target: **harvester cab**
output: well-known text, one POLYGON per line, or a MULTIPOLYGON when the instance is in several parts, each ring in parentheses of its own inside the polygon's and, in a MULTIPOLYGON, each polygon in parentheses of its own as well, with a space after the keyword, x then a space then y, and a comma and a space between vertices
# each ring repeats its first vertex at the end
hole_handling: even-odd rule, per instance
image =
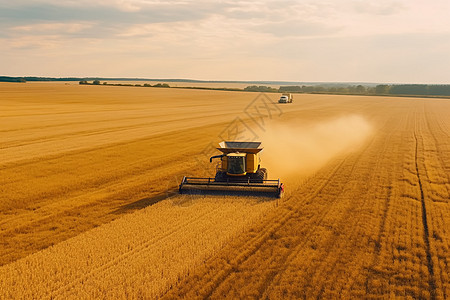
POLYGON ((217 149, 223 154, 213 156, 209 159, 211 163, 215 159, 221 159, 216 167, 216 173, 214 178, 206 178, 184 177, 179 187, 179 192, 182 193, 186 191, 224 191, 243 192, 253 194, 273 195, 277 197, 281 197, 284 191, 284 187, 280 180, 267 180, 267 170, 260 167, 260 153, 263 149, 260 142, 248 142, 222 141, 217 149))
POLYGON ((227 174, 225 175, 234 176, 244 176, 247 174, 246 169, 246 154, 237 152, 238 153, 232 153, 225 155, 227 156, 222 157, 222 164, 223 164, 228 167, 221 170, 227 174))

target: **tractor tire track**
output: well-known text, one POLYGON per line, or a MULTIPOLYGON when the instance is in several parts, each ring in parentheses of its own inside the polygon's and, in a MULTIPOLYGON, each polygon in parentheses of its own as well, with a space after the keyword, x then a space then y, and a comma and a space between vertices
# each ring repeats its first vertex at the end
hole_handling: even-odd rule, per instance
MULTIPOLYGON (((419 132, 419 126, 418 122, 419 116, 416 112, 415 119, 414 137, 415 141, 415 164, 416 174, 419 186, 420 191, 422 216, 422 223, 424 231, 424 235, 423 237, 426 249, 427 267, 429 275, 429 281, 428 279, 429 289, 431 299, 436 299, 436 285, 432 255, 430 249, 430 237, 428 224, 427 209, 421 177, 419 169, 419 164, 418 160, 419 154, 419 138, 418 140, 419 132)), ((422 143, 422 150, 423 148, 423 139, 421 139, 422 143)))
POLYGON ((444 250, 448 244, 447 239, 442 237, 447 236, 445 230, 450 225, 446 221, 445 212, 437 209, 443 205, 448 204, 450 192, 450 176, 448 167, 444 159, 450 152, 448 139, 438 139, 437 135, 449 137, 448 133, 443 127, 442 118, 436 114, 435 110, 431 110, 428 103, 424 103, 423 108, 423 113, 424 117, 423 126, 427 128, 425 132, 432 138, 427 140, 427 149, 424 148, 424 152, 428 152, 428 156, 424 156, 424 163, 425 175, 424 188, 431 201, 428 204, 430 209, 428 214, 431 218, 431 226, 433 233, 429 232, 430 251, 433 272, 434 277, 433 281, 435 289, 435 297, 438 298, 442 297, 446 299, 448 295, 445 286, 448 285, 446 278, 448 273, 448 261, 447 256, 444 250), (438 186, 444 190, 439 193, 435 186, 438 186), (433 168, 430 167, 431 162, 437 163, 433 168), (431 253, 431 249, 434 249, 433 253, 431 253))
MULTIPOLYGON (((363 216, 353 212, 361 207, 365 207, 368 200, 367 195, 358 206, 358 208, 353 204, 349 202, 349 206, 339 221, 339 225, 335 228, 349 228, 346 230, 341 231, 351 234, 345 235, 348 237, 357 236, 358 224, 362 223, 363 216), (355 215, 359 217, 355 220, 355 215), (348 223, 350 219, 352 223, 348 223)), ((270 278, 267 279, 271 282, 258 297, 262 299, 269 299, 271 289, 279 284, 283 276, 288 270, 290 263, 297 257, 299 252, 309 241, 309 237, 315 233, 311 231, 311 234, 305 238, 305 242, 297 246, 288 257, 284 260, 282 265, 278 268, 280 271, 276 273, 270 278)), ((333 235, 319 248, 324 249, 318 261, 325 261, 327 257, 329 257, 336 243, 341 237, 337 235, 333 235)), ((356 166, 360 166, 362 157, 370 149, 376 148, 374 145, 376 137, 373 137, 372 141, 363 149, 361 150, 360 154, 353 164, 351 172, 347 178, 350 179, 356 166)), ((396 130, 392 130, 390 134, 383 140, 384 147, 382 152, 376 151, 375 155, 379 157, 383 158, 388 151, 388 146, 393 134, 396 130)), ((369 169, 376 170, 380 168, 382 159, 377 159, 374 167, 369 169)), ((346 253, 352 249, 345 248, 338 251, 337 257, 341 257, 341 253, 346 253)), ((317 296, 319 299, 324 290, 322 286, 317 296)), ((327 265, 323 267, 331 270, 334 268, 327 265)), ((370 174, 367 172, 367 176, 372 177, 375 171, 370 174)), ((389 200, 386 201, 386 207, 389 206, 389 200)), ((384 216, 386 218, 387 211, 387 207, 384 216)), ((369 160, 366 164, 371 164, 369 160)), ((381 223, 385 223, 383 219, 381 223)), ((337 262, 335 261, 333 267, 337 262)), ((327 272, 325 269, 323 272, 327 272)), ((336 201, 331 202, 335 203, 336 201)))
MULTIPOLYGON (((374 247, 372 259, 369 266, 367 267, 366 272, 368 273, 364 284, 366 295, 370 295, 369 283, 371 280, 371 275, 374 271, 375 266, 378 265, 380 258, 382 242, 382 237, 386 230, 386 222, 390 210, 392 194, 393 187, 395 185, 391 177, 387 186, 386 194, 385 198, 383 211, 374 247)), ((393 134, 403 127, 407 128, 407 119, 405 114, 401 120, 397 122, 397 126, 391 129, 390 133, 386 139, 384 150, 384 153, 386 153, 388 145, 393 144, 393 134)))
MULTIPOLYGON (((434 141, 434 145, 438 153, 447 153, 441 148, 441 143, 436 136, 435 132, 432 128, 438 128, 442 134, 447 136, 447 140, 449 140, 449 134, 442 128, 442 124, 437 121, 440 120, 434 112, 432 117, 428 117, 426 116, 432 114, 432 112, 428 111, 427 106, 424 105, 425 118, 428 131, 432 137, 434 141), (433 120, 435 127, 431 127, 430 120, 433 120)), ((443 155, 436 155, 442 169, 443 169, 447 179, 445 185, 447 192, 450 196, 450 166, 447 166, 443 159, 443 155)), ((450 149, 445 149, 449 151, 450 149)))
MULTIPOLYGON (((268 293, 272 287, 277 285, 286 271, 290 263, 298 254, 303 247, 310 242, 310 238, 315 234, 315 230, 310 230, 307 235, 303 239, 303 241, 291 250, 284 258, 281 262, 277 264, 279 272, 268 273, 270 274, 265 280, 264 288, 260 290, 259 299, 270 299, 270 294, 268 293)), ((359 163, 368 149, 372 148, 375 138, 373 138, 371 142, 363 149, 359 153, 352 163, 350 172, 347 174, 346 178, 351 178, 355 171, 355 168, 359 163)), ((327 215, 334 210, 333 204, 334 204, 340 201, 339 196, 328 202, 328 210, 319 213, 320 217, 317 222, 312 222, 316 226, 320 226, 327 215)), ((320 260, 323 261, 329 256, 331 251, 327 251, 331 249, 339 237, 334 235, 329 239, 327 240, 324 246, 325 250, 320 260)), ((352 205, 346 211, 341 218, 340 223, 343 226, 348 226, 348 220, 353 220, 351 217, 356 207, 352 205)), ((346 185, 342 185, 341 191, 345 189, 346 185)), ((356 222, 360 222, 359 218, 356 222)), ((337 226, 337 228, 341 228, 341 226, 337 226)), ((349 229, 352 229, 351 225, 349 229)))

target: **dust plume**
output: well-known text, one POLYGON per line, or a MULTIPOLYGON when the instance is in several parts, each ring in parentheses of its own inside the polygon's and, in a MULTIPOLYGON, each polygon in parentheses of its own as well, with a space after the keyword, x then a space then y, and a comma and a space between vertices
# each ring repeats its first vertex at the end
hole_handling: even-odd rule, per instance
POLYGON ((265 133, 261 135, 261 139, 264 150, 262 154, 262 166, 268 169, 270 178, 304 176, 312 173, 316 171, 337 155, 344 152, 356 150, 370 133, 372 129, 369 123, 363 117, 356 115, 350 115, 307 126, 280 124, 271 124, 266 128, 265 133))

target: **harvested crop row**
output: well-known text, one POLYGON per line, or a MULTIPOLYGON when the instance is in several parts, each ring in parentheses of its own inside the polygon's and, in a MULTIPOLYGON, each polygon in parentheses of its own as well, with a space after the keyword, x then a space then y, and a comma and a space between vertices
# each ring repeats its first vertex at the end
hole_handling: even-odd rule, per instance
POLYGON ((429 118, 419 120, 416 128, 420 128, 419 134, 416 134, 419 153, 417 160, 417 166, 420 171, 423 199, 422 198, 423 221, 427 228, 425 232, 424 241, 427 246, 427 254, 428 268, 432 276, 430 279, 430 285, 434 286, 434 296, 441 298, 447 298, 450 294, 450 259, 448 255, 449 244, 450 212, 449 206, 450 198, 450 174, 446 171, 450 166, 450 161, 448 166, 446 160, 450 155, 450 143, 448 138, 444 138, 450 136, 450 132, 442 129, 447 127, 441 125, 448 119, 438 119, 435 111, 424 108, 419 111, 427 114, 429 118))

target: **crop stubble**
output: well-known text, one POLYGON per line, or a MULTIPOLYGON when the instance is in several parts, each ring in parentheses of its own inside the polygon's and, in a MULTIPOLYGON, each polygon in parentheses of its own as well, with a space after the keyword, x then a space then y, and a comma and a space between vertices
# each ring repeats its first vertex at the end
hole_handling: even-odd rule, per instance
POLYGON ((277 298, 410 296, 416 298, 449 298, 449 223, 450 119, 450 106, 447 100, 387 98, 342 96, 299 96, 293 105, 283 106, 284 113, 279 122, 291 126, 319 123, 342 115, 357 114, 368 120, 375 128, 364 144, 349 152, 342 153, 300 184, 295 174, 286 179, 290 184, 286 196, 275 209, 274 203, 244 199, 172 198, 78 236, 81 232, 110 221, 127 212, 153 203, 152 196, 158 197, 161 186, 170 187, 176 185, 176 176, 208 172, 193 159, 185 156, 198 154, 252 99, 253 94, 243 93, 141 89, 134 88, 110 92, 110 87, 70 87, 70 93, 57 86, 36 85, 28 97, 8 85, 10 97, 3 110, 2 135, 2 188, 1 215, 2 260, 4 264, 71 237, 77 236, 55 246, 0 268, 0 286, 11 295, 67 297, 153 297, 164 294, 168 298, 181 297, 262 297, 277 298), (48 86, 53 87, 57 95, 49 95, 48 86), (41 280, 48 282, 47 286, 36 285, 41 280), (36 93, 48 98, 36 98, 36 93))
POLYGON ((372 115, 372 119, 379 121, 375 136, 358 152, 335 160, 297 189, 293 195, 283 201, 283 205, 269 214, 258 228, 253 228, 202 267, 203 269, 176 286, 166 297, 201 297, 314 298, 400 296, 418 298, 448 298, 450 290, 449 273, 449 180, 448 176, 449 142, 448 120, 449 106, 447 101, 391 99, 378 103, 375 112, 383 117, 372 115))

